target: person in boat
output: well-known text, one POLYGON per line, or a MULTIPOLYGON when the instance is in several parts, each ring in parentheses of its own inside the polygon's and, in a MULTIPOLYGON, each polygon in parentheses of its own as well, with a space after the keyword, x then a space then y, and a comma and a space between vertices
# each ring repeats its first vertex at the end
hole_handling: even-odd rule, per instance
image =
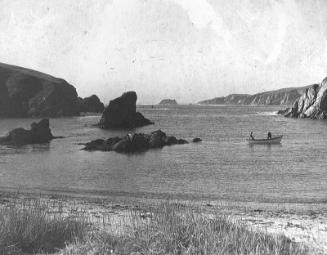
POLYGON ((272 139, 272 135, 270 131, 269 130, 267 137, 268 140, 272 139))
POLYGON ((253 132, 250 133, 250 137, 253 141, 254 139, 253 132))

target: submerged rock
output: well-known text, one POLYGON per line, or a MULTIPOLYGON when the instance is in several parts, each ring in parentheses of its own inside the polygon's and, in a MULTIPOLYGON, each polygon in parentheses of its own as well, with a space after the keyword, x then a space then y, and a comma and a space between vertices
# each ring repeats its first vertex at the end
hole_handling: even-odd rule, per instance
POLYGON ((158 130, 148 134, 141 134, 143 133, 135 134, 128 134, 123 137, 116 137, 110 138, 106 140, 100 139, 95 140, 85 144, 84 150, 90 151, 94 151, 98 150, 103 151, 114 151, 124 153, 140 152, 155 148, 161 148, 165 146, 173 145, 178 144, 187 144, 188 142, 183 139, 178 139, 173 136, 167 136, 162 130, 158 130))
POLYGON ((315 84, 306 89, 300 98, 296 100, 292 107, 287 109, 278 111, 278 113, 286 117, 298 118, 327 119, 327 77, 319 84, 315 84))
POLYGON ((29 144, 46 143, 55 138, 57 138, 52 135, 49 125, 49 120, 47 119, 42 119, 39 123, 33 122, 31 125, 31 129, 27 130, 23 128, 18 128, 14 129, 8 133, 9 134, 4 137, 0 138, 0 143, 5 144, 9 144, 20 145, 29 144))
POLYGON ((131 91, 125 93, 121 96, 113 100, 111 100, 109 104, 105 109, 102 115, 102 117, 99 123, 100 127, 105 129, 114 128, 130 128, 139 127, 152 124, 154 123, 147 119, 143 115, 136 111, 136 106, 137 96, 135 92, 131 91))

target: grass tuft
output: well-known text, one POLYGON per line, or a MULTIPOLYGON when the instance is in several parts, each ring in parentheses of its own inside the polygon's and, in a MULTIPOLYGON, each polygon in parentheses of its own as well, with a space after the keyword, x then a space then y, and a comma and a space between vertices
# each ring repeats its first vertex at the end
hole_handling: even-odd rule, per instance
POLYGON ((86 243, 80 243, 70 246, 64 251, 63 255, 88 254, 113 254, 117 255, 134 254, 195 254, 246 255, 265 255, 269 254, 278 255, 301 255, 308 254, 308 249, 302 245, 294 242, 284 236, 273 236, 265 233, 252 230, 243 224, 238 222, 232 222, 229 218, 217 215, 208 216, 196 210, 189 208, 185 208, 177 204, 168 203, 160 205, 147 214, 151 217, 144 218, 140 212, 131 212, 129 228, 123 235, 114 235, 107 232, 98 232, 91 235, 86 243))
POLYGON ((47 204, 35 200, 29 203, 25 202, 21 204, 14 204, 0 209, 0 254, 20 254, 53 253, 65 247, 67 243, 75 242, 78 240, 83 241, 87 232, 88 226, 85 222, 72 217, 61 215, 63 214, 54 214, 50 213, 47 204))

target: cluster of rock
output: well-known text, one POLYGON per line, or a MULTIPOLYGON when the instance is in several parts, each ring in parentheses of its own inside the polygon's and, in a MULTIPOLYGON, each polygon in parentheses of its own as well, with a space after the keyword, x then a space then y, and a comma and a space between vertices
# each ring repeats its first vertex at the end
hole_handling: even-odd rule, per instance
POLYGON ((150 120, 146 118, 140 113, 136 111, 136 106, 137 96, 134 91, 130 91, 125 93, 121 96, 113 100, 111 100, 109 104, 105 109, 102 115, 101 119, 99 123, 99 127, 104 129, 115 128, 133 128, 153 124, 150 120))
MULTIPOLYGON (((178 144, 187 144, 188 142, 183 139, 178 139, 173 136, 168 136, 163 132, 160 129, 149 134, 145 134, 141 133, 137 134, 128 134, 123 137, 113 137, 106 140, 100 139, 95 140, 90 142, 86 144, 84 150, 91 151, 114 151, 122 153, 142 152, 154 148, 161 148, 167 146, 178 144)), ((195 138, 192 142, 199 142, 202 140, 199 138, 195 138)))
POLYGON ((199 102, 199 104, 220 104, 225 105, 223 104, 236 105, 291 105, 300 97, 303 92, 307 87, 301 87, 297 88, 286 88, 273 91, 269 91, 252 95, 246 94, 232 94, 225 97, 217 97, 212 99, 199 102))
POLYGON ((51 132, 49 125, 49 120, 47 119, 42 119, 42 120, 38 122, 39 123, 33 122, 31 125, 31 129, 27 130, 23 128, 17 128, 9 132, 5 137, 1 137, 0 139, 0 143, 3 144, 21 145, 30 144, 46 143, 53 139, 59 137, 54 137, 51 132))
POLYGON ((104 105, 96 95, 91 95, 93 96, 82 98, 78 97, 79 105, 79 112, 84 113, 90 112, 95 113, 102 113, 104 110, 104 105))
POLYGON ((320 84, 316 84, 312 85, 306 89, 300 98, 296 100, 292 107, 284 110, 281 110, 277 113, 284 115, 285 117, 302 118, 323 119, 327 119, 327 77, 320 84))
POLYGON ((89 112, 94 111, 98 112, 103 111, 103 105, 98 99, 93 96, 89 98, 79 99, 75 87, 68 83, 62 79, 54 77, 44 73, 29 69, 0 63, 0 117, 53 117, 74 116, 78 116, 81 112, 85 111, 89 112))
POLYGON ((174 99, 164 99, 160 101, 159 105, 177 105, 178 104, 176 100, 174 99))

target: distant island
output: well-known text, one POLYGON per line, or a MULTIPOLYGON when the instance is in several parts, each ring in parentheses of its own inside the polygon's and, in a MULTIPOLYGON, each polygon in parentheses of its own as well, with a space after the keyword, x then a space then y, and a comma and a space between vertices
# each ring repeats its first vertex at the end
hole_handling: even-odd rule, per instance
POLYGON ((174 99, 163 99, 163 101, 162 99, 158 105, 177 105, 178 104, 176 100, 174 99))
POLYGON ((231 94, 225 97, 218 97, 211 99, 198 102, 198 104, 209 104, 216 105, 220 104, 225 105, 223 104, 238 105, 291 105, 299 98, 300 98, 303 93, 310 86, 300 87, 283 88, 278 90, 270 91, 259 93, 253 95, 247 94, 231 94))

